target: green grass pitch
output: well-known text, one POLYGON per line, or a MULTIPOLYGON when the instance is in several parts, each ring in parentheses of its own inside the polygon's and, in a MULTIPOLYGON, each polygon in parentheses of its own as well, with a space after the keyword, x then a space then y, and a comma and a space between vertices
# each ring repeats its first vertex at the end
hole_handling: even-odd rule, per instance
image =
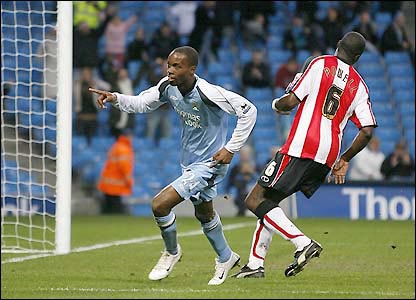
MULTIPOLYGON (((342 219, 297 219, 294 223, 309 236, 319 241, 324 249, 320 258, 312 260, 301 273, 294 277, 286 278, 283 273, 287 265, 292 262, 294 246, 275 234, 265 264, 266 277, 262 279, 241 279, 229 278, 220 286, 207 286, 214 272, 214 252, 201 230, 198 222, 192 218, 177 217, 177 224, 180 243, 185 254, 168 278, 155 282, 148 280, 147 275, 158 259, 163 246, 159 231, 152 218, 125 216, 77 216, 72 219, 72 254, 46 257, 18 262, 6 262, 17 255, 2 254, 1 281, 1 298, 106 298, 213 298, 217 299, 226 298, 310 298, 362 298, 415 298, 415 221, 354 221, 342 219), (109 246, 113 241, 137 240, 119 245, 109 246), (101 244, 102 248, 93 250, 79 247, 93 246, 101 244)), ((241 266, 246 263, 256 218, 236 218, 222 218, 226 236, 231 246, 242 257, 241 266), (243 224, 235 229, 231 224, 243 224)), ((237 272, 237 267, 231 273, 237 272)))

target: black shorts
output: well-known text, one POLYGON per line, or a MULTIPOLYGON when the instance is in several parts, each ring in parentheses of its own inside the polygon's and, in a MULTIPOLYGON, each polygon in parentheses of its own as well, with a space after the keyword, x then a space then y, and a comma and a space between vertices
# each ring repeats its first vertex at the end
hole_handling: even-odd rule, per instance
POLYGON ((265 198, 279 202, 294 193, 300 190, 309 199, 324 181, 330 169, 327 165, 316 162, 310 159, 297 158, 278 152, 275 157, 265 167, 258 180, 258 184, 266 188, 265 198))

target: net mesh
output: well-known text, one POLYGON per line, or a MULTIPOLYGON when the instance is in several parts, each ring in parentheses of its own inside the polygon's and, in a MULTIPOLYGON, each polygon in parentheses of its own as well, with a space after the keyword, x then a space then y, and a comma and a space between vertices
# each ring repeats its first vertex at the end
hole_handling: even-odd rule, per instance
POLYGON ((57 3, 53 1, 1 1, 1 177, 1 253, 14 252, 47 252, 55 250, 55 201, 56 179, 56 104, 57 82, 57 46, 56 35, 57 3))

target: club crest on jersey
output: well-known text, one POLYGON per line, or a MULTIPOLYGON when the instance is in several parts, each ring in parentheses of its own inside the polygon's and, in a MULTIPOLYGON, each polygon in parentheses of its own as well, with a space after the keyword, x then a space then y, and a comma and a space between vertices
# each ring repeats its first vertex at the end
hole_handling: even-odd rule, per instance
POLYGON ((196 102, 192 102, 192 109, 196 111, 199 111, 199 107, 198 109, 196 102))

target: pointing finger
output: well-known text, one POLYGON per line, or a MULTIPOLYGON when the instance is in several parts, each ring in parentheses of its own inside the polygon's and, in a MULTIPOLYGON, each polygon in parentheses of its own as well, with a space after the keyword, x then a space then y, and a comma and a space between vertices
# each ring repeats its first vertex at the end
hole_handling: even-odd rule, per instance
POLYGON ((105 95, 105 92, 101 90, 98 90, 93 88, 89 88, 89 91, 94 92, 101 95, 105 95))

